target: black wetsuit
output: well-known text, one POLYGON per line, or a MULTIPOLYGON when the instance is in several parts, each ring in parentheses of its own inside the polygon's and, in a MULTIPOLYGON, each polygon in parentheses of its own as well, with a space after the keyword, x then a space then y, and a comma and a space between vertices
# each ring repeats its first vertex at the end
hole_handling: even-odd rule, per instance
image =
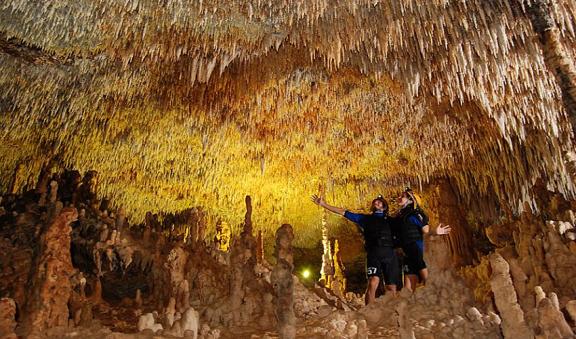
POLYGON ((399 285, 401 281, 399 265, 397 257, 394 251, 393 236, 390 217, 383 213, 376 212, 372 214, 357 214, 347 211, 343 215, 348 219, 356 223, 360 228, 363 234, 365 242, 365 247, 367 254, 367 277, 376 276, 383 278, 386 284, 391 285, 399 285))
POLYGON ((427 267, 423 257, 424 253, 424 245, 422 228, 428 224, 428 218, 420 209, 415 209, 411 206, 407 206, 400 211, 394 218, 393 226, 395 242, 396 246, 401 247, 404 253, 403 264, 403 270, 404 274, 414 275, 418 275, 419 271, 427 267))

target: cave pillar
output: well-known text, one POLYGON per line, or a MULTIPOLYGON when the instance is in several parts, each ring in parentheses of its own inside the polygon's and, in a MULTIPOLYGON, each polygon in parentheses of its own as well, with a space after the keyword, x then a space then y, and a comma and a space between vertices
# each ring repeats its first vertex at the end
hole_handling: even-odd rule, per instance
POLYGON ((278 322, 278 330, 280 338, 285 339, 295 338, 296 332, 294 306, 294 282, 292 273, 294 269, 292 243, 294 236, 292 225, 284 224, 277 230, 276 234, 275 255, 277 262, 272 271, 271 278, 275 293, 277 297, 276 302, 276 311, 278 322))
POLYGON ((325 215, 323 215, 322 220, 322 242, 323 248, 322 263, 320 275, 320 281, 324 287, 331 288, 332 280, 334 273, 333 261, 332 254, 331 243, 328 236, 328 230, 325 215))
POLYGON ((344 275, 344 268, 342 263, 341 256, 339 248, 338 240, 335 240, 334 245, 334 253, 332 262, 334 267, 334 275, 331 287, 331 290, 339 297, 343 298, 346 290, 346 279, 344 275))
POLYGON ((76 220, 78 215, 75 208, 64 208, 60 214, 53 220, 46 230, 41 239, 39 252, 34 270, 31 275, 29 283, 30 288, 23 314, 23 327, 26 332, 39 333, 47 329, 60 326, 68 326, 69 311, 68 304, 72 291, 70 276, 74 270, 72 264, 70 249, 71 237, 71 223, 76 220))

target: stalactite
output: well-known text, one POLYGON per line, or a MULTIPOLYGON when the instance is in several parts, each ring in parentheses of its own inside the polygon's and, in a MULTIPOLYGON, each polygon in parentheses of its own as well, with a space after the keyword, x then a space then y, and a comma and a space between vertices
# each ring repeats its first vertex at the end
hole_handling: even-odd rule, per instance
POLYGON ((23 164, 19 163, 14 170, 8 189, 9 194, 10 193, 16 193, 21 190, 22 182, 25 169, 23 164))
POLYGON ((555 76, 556 81, 562 92, 564 106, 566 110, 571 117, 572 127, 576 132, 576 67, 572 57, 568 54, 559 29, 556 24, 551 11, 552 2, 548 0, 537 0, 530 2, 528 9, 533 27, 536 32, 540 37, 544 59, 548 67, 555 76))
MULTIPOLYGON (((149 210, 173 212, 198 205, 206 206, 208 218, 223 216, 228 223, 243 215, 240 192, 249 192, 259 201, 278 201, 279 206, 254 216, 257 225, 275 225, 283 212, 301 207, 301 199, 330 176, 334 201, 358 205, 361 196, 396 191, 406 182, 426 184, 448 176, 468 200, 492 189, 514 214, 522 211, 523 201, 535 201, 528 187, 544 177, 552 189, 572 198, 576 192, 573 179, 561 158, 572 149, 569 96, 574 97, 574 64, 570 64, 575 36, 573 1, 559 0, 540 14, 547 18, 542 31, 534 23, 533 9, 544 1, 487 1, 373 2, 364 0, 272 1, 244 4, 221 0, 191 3, 175 0, 166 6, 136 0, 127 5, 109 0, 41 4, 14 0, 0 7, 0 112, 0 178, 0 189, 18 191, 30 186, 41 168, 53 160, 57 167, 98 170, 93 202, 106 196, 125 208, 127 217, 142 221, 149 210), (538 44, 537 33, 543 36, 545 54, 538 44), (553 70, 561 82, 556 81, 549 71, 553 70), (19 167, 18 183, 12 182, 19 167)), ((302 235, 296 242, 317 238, 320 225, 309 227, 318 216, 309 214, 291 222, 302 235)))

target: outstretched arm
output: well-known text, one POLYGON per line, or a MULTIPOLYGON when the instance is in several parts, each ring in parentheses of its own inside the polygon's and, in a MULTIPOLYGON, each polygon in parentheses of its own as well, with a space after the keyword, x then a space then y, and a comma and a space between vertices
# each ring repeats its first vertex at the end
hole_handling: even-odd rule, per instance
POLYGON ((431 227, 428 223, 424 225, 422 221, 418 218, 413 216, 410 219, 411 222, 414 223, 420 227, 423 234, 438 235, 446 235, 450 233, 451 229, 452 228, 448 225, 445 226, 441 223, 435 228, 434 233, 431 233, 431 227))
POLYGON ((447 235, 451 232, 451 228, 450 225, 443 225, 441 222, 436 228, 434 232, 435 233, 430 233, 430 225, 426 225, 422 227, 422 231, 424 234, 437 235, 447 235))
POLYGON ((436 235, 447 235, 451 232, 451 228, 450 225, 446 225, 444 226, 441 222, 436 229, 435 232, 436 235))
POLYGON ((344 215, 345 213, 345 209, 333 206, 330 205, 325 202, 324 199, 316 195, 312 195, 311 200, 316 204, 326 209, 327 210, 340 215, 344 215))

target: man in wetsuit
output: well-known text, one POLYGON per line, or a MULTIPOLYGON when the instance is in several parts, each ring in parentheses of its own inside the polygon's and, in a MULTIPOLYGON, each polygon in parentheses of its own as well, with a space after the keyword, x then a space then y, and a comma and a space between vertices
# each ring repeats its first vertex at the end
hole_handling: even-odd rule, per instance
MULTIPOLYGON (((404 287, 410 290, 414 290, 419 282, 425 284, 428 277, 428 272, 426 264, 424 260, 424 239, 423 235, 430 233, 430 228, 426 214, 418 207, 416 199, 412 190, 408 188, 399 196, 397 201, 401 209, 394 218, 394 233, 403 252, 403 259, 404 287)), ((436 228, 435 235, 445 235, 450 233, 451 229, 449 225, 444 226, 441 224, 436 228)))
POLYGON ((372 214, 356 214, 341 208, 329 205, 320 197, 314 195, 311 200, 318 205, 334 213, 339 214, 358 225, 363 234, 365 242, 365 249, 367 253, 367 272, 368 282, 365 297, 365 303, 368 304, 374 301, 381 277, 384 279, 386 290, 392 293, 396 293, 396 287, 401 281, 399 264, 393 248, 393 239, 387 202, 380 196, 372 201, 372 214))

